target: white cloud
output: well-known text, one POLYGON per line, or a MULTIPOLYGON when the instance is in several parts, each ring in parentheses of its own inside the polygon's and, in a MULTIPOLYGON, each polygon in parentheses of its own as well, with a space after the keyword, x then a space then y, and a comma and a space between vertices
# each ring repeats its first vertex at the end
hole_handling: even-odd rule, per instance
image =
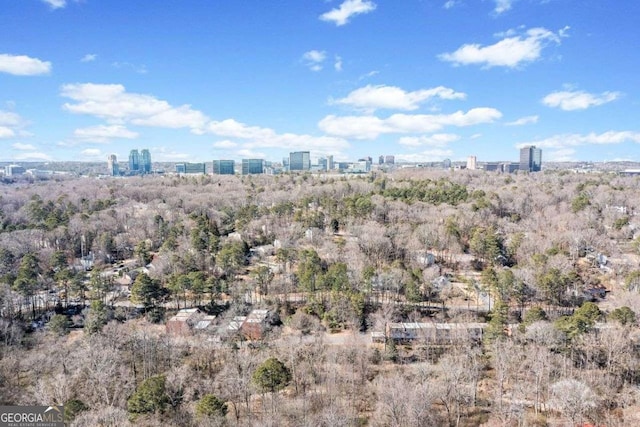
POLYGON ((307 52, 303 55, 304 60, 305 59, 315 62, 320 62, 324 61, 326 57, 326 53, 323 51, 312 50, 307 52))
POLYGON ((322 70, 324 61, 326 60, 326 51, 311 50, 304 53, 302 56, 303 61, 307 67, 311 70, 316 72, 322 70))
POLYGON ((574 156, 576 152, 574 149, 560 149, 558 150, 552 151, 545 153, 545 157, 551 162, 561 162, 574 161, 576 160, 574 156))
POLYGON ((0 110, 0 139, 12 138, 17 136, 22 137, 26 137, 33 136, 28 132, 22 129, 26 124, 24 120, 17 114, 12 112, 0 110))
POLYGON ((446 9, 450 9, 456 6, 459 2, 455 0, 449 0, 445 2, 443 6, 446 9))
POLYGON ((61 95, 74 101, 64 104, 64 109, 72 113, 93 115, 107 120, 109 125, 104 125, 76 130, 75 135, 76 139, 97 142, 106 142, 112 138, 136 138, 138 134, 125 128, 125 124, 171 128, 189 128, 193 133, 201 135, 207 133, 223 137, 245 140, 237 145, 243 149, 268 147, 273 148, 329 150, 340 150, 350 146, 344 139, 334 137, 291 134, 292 133, 278 134, 272 129, 246 125, 233 119, 211 121, 205 114, 186 105, 175 107, 167 102, 148 95, 127 92, 124 86, 117 84, 86 84, 65 84, 61 90, 61 95))
POLYGON ((421 146, 444 147, 451 143, 456 141, 460 139, 460 136, 455 134, 434 134, 429 136, 411 137, 403 137, 398 140, 399 144, 407 146, 412 146, 416 147, 421 146))
MULTIPOLYGON (((349 138, 350 137, 360 139, 376 139, 380 134, 393 133, 392 127, 386 124, 385 120, 374 116, 341 116, 329 115, 322 119, 318 125, 321 130, 328 134, 349 138)), ((432 126, 424 132, 437 131, 437 126, 432 126)))
POLYGON ((320 16, 321 20, 335 23, 337 27, 347 24, 352 16, 360 14, 365 14, 373 11, 376 9, 376 5, 373 1, 361 0, 346 0, 337 8, 335 8, 330 11, 325 13, 320 16))
POLYGON ((77 101, 73 103, 65 103, 62 107, 71 113, 93 115, 117 124, 124 122, 129 122, 137 125, 170 128, 189 128, 196 133, 204 127, 208 119, 202 112, 193 109, 188 105, 174 107, 167 102, 148 95, 127 92, 123 85, 115 84, 100 84, 87 83, 83 84, 72 84, 62 85, 61 96, 77 101))
POLYGON ((200 129, 204 127, 209 119, 206 115, 199 111, 191 109, 190 105, 185 105, 169 109, 148 117, 132 119, 132 123, 136 125, 157 127, 174 128, 174 129, 187 127, 195 129, 200 129))
POLYGON ((228 140, 221 140, 223 141, 218 141, 213 143, 213 147, 226 149, 227 148, 234 148, 238 146, 238 143, 228 140))
POLYGON ((54 159, 50 156, 41 152, 22 152, 24 153, 19 153, 13 156, 13 159, 19 161, 50 161, 54 159))
POLYGON ((555 135, 548 138, 534 141, 519 143, 516 147, 521 148, 528 145, 534 145, 543 148, 562 148, 586 145, 597 145, 618 144, 628 142, 640 143, 640 132, 626 131, 608 131, 600 134, 590 133, 585 135, 579 134, 565 134, 555 135))
POLYGON ((91 149, 86 149, 81 151, 81 155, 84 157, 100 158, 104 157, 104 155, 100 149, 90 148, 91 149))
POLYGON ((424 162, 441 161, 447 158, 451 158, 454 154, 452 150, 436 149, 428 150, 419 153, 407 154, 396 154, 395 157, 396 161, 417 163, 418 162, 424 162))
POLYGON ((343 67, 342 59, 340 56, 336 56, 335 58, 334 67, 335 71, 339 71, 338 72, 342 71, 343 67))
POLYGON ((358 79, 358 81, 364 80, 379 74, 380 72, 376 70, 374 70, 360 76, 358 79))
POLYGON ((329 102, 337 104, 347 105, 370 112, 380 108, 386 109, 407 110, 413 110, 418 109, 421 103, 433 98, 437 98, 449 100, 458 99, 464 99, 467 95, 442 86, 410 92, 407 92, 398 87, 381 85, 376 86, 370 85, 352 91, 347 97, 329 102))
POLYGON ((487 68, 499 66, 514 68, 526 63, 533 62, 540 58, 542 49, 552 42, 560 44, 561 38, 566 36, 567 27, 555 33, 544 28, 531 28, 524 35, 507 37, 492 45, 484 46, 477 44, 465 44, 454 52, 438 55, 439 59, 458 65, 480 64, 487 68))
POLYGON ((182 161, 187 161, 191 160, 196 161, 202 161, 186 153, 182 153, 171 150, 166 147, 152 147, 150 150, 152 153, 154 161, 158 161, 160 162, 181 160, 182 161))
POLYGON ((227 119, 222 121, 213 121, 209 123, 207 130, 212 133, 221 136, 244 139, 266 139, 271 138, 276 134, 272 129, 256 127, 257 126, 250 126, 232 119, 227 119))
POLYGON ((76 129, 74 132, 74 137, 88 142, 105 143, 109 142, 112 139, 133 139, 138 137, 138 133, 132 131, 121 125, 99 125, 97 126, 76 129))
POLYGON ((142 64, 142 65, 133 64, 128 62, 114 62, 111 64, 114 68, 121 69, 125 69, 131 70, 139 74, 144 74, 148 73, 148 69, 147 69, 146 65, 142 64))
POLYGON ((512 4, 514 0, 495 0, 496 5, 494 11, 497 14, 501 14, 511 9, 512 8, 512 4))
POLYGON ((66 5, 66 0, 42 0, 43 2, 47 4, 53 9, 64 8, 66 5))
POLYGON ((540 116, 534 115, 530 116, 528 116, 522 117, 516 120, 511 122, 505 123, 506 126, 521 126, 529 124, 534 124, 538 122, 540 116))
POLYGON ((24 151, 35 151, 36 149, 36 147, 30 144, 17 143, 13 143, 15 144, 12 144, 12 148, 17 150, 24 151))
POLYGON ((611 102, 617 99, 622 95, 618 92, 604 92, 600 95, 592 94, 582 91, 558 91, 545 96, 542 101, 543 104, 549 107, 559 108, 565 111, 579 110, 601 105, 611 102))
MULTIPOLYGON (((510 10, 515 2, 517 0, 493 0, 495 7, 493 11, 494 15, 499 15, 510 10)), ((444 3, 443 8, 450 9, 454 7, 463 3, 461 0, 448 0, 444 3)))
POLYGON ((237 151, 236 152, 236 156, 237 155, 244 158, 263 158, 267 157, 265 153, 261 152, 254 151, 250 149, 241 149, 237 151))
POLYGON ((276 148, 296 150, 307 149, 324 152, 335 150, 342 150, 349 147, 348 143, 345 139, 328 136, 315 136, 303 134, 283 133, 285 134, 277 134, 270 138, 262 140, 256 140, 244 143, 242 147, 255 148, 276 148))
POLYGON ((502 117, 502 112, 492 108, 475 108, 466 112, 458 111, 452 114, 428 115, 417 115, 395 114, 385 119, 374 116, 346 116, 340 117, 332 115, 327 116, 319 122, 319 128, 328 134, 347 138, 366 139, 376 139, 380 134, 403 133, 428 133, 435 132, 446 126, 453 126, 462 127, 485 123, 490 123, 502 117))
POLYGON ((7 127, 3 126, 0 126, 0 139, 9 138, 11 138, 15 136, 15 132, 11 129, 7 127))
POLYGON ((23 55, 0 54, 0 72, 16 75, 24 76, 48 74, 51 70, 51 63, 27 56, 23 55))
POLYGON ((22 123, 22 119, 21 118, 18 114, 11 112, 4 111, 0 110, 0 125, 7 126, 18 126, 22 123))
MULTIPOLYGON (((320 152, 324 152, 332 150, 340 151, 349 147, 348 142, 341 138, 326 136, 319 137, 310 135, 289 133, 279 134, 272 129, 254 126, 250 126, 232 119, 228 119, 220 122, 215 121, 211 122, 207 128, 208 132, 225 137, 236 138, 244 140, 241 145, 243 149, 263 149, 268 148, 295 149, 308 149, 320 152)), ((229 141, 223 141, 224 145, 229 145, 229 141)), ((228 148, 225 146, 219 148, 228 148)))
POLYGON ((83 56, 80 61, 83 62, 95 62, 98 56, 97 54, 87 54, 83 56))

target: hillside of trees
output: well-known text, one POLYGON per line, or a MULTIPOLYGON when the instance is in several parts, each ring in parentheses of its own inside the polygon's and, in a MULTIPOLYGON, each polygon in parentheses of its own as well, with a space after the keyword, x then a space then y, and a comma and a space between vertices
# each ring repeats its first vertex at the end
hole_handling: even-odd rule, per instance
POLYGON ((636 314, 640 312, 640 179, 607 173, 575 174, 560 170, 531 174, 497 174, 480 171, 401 170, 363 175, 147 176, 118 179, 60 177, 53 181, 0 184, 0 405, 65 405, 65 417, 75 426, 577 426, 640 426, 640 337, 636 314), (396 324, 482 325, 482 337, 436 342, 391 339, 388 328, 396 324), (212 328, 202 333, 171 334, 166 324, 178 310, 194 308, 213 319, 212 328), (269 327, 257 340, 232 331, 233 322, 257 309, 269 310, 269 327))

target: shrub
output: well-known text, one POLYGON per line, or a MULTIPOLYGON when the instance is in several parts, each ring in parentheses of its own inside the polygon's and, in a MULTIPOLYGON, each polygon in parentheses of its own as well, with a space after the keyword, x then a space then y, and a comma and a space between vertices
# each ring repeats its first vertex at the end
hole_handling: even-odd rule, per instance
POLYGON ((169 400, 165 389, 166 379, 164 375, 159 375, 147 379, 140 384, 134 393, 127 401, 129 414, 136 415, 148 413, 163 412, 169 400))

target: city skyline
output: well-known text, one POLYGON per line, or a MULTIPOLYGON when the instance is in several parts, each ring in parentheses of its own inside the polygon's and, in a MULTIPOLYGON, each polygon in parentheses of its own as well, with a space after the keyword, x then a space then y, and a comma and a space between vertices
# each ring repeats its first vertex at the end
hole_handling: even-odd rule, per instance
MULTIPOLYGON (((303 171, 310 170, 312 166, 324 165, 328 166, 333 163, 333 154, 315 156, 309 151, 291 152, 280 161, 275 159, 263 158, 258 159, 243 157, 232 159, 213 159, 213 170, 220 169, 228 170, 236 161, 240 164, 247 160, 260 160, 267 163, 271 163, 280 165, 291 171, 303 171)), ((493 163, 512 163, 516 165, 523 165, 523 151, 533 149, 536 154, 537 166, 534 171, 539 171, 542 161, 542 149, 531 146, 521 147, 515 154, 520 158, 500 159, 482 159, 478 160, 476 155, 470 155, 466 159, 454 160, 454 162, 468 164, 472 158, 472 164, 493 163)), ((152 163, 150 150, 146 149, 130 149, 128 162, 128 170, 135 171, 150 172, 152 163)), ((365 160, 372 164, 381 164, 392 165, 396 163, 394 155, 388 155, 380 154, 376 163, 372 156, 360 156, 356 159, 346 159, 342 163, 355 163, 365 160)), ((162 163, 208 163, 199 158, 197 162, 185 162, 181 160, 169 160, 159 162, 162 163)), ((107 155, 107 164, 118 163, 116 154, 107 155)), ((439 162, 452 163, 451 158, 445 158, 433 162, 439 162)), ((414 164, 426 162, 399 161, 403 164, 414 164)), ((466 167, 472 170, 476 167, 466 167)))
POLYGON ((255 0, 240 2, 154 2, 153 7, 123 1, 27 0, 5 4, 0 21, 0 141, 2 162, 87 160, 100 161, 113 154, 124 161, 132 145, 149 147, 155 162, 197 162, 203 159, 284 159, 292 152, 311 152, 311 163, 332 154, 336 161, 354 161, 366 153, 394 156, 398 162, 464 161, 474 155, 481 161, 517 161, 518 150, 531 144, 544 150, 546 161, 640 161, 639 83, 634 76, 640 57, 627 49, 640 39, 634 20, 640 4, 626 0, 611 5, 595 0, 490 0, 482 2, 467 0, 343 0, 281 1, 277 6, 255 0))

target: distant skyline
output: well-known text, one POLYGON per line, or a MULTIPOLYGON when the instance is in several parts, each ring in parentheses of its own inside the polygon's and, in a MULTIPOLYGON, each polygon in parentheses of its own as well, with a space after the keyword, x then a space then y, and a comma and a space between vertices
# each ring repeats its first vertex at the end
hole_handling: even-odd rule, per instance
POLYGON ((132 149, 149 148, 154 162, 209 162, 215 159, 261 158, 279 161, 293 151, 310 151, 313 163, 319 156, 334 155, 335 161, 355 160, 364 156, 394 155, 397 162, 465 161, 469 155, 484 161, 518 161, 520 146, 535 145, 543 150, 543 162, 640 160, 640 82, 636 75, 640 65, 640 33, 637 29, 640 1, 606 2, 595 0, 280 0, 145 2, 82 0, 22 0, 3 2, 0 23, 0 162, 105 160, 114 153, 122 163, 132 149))

